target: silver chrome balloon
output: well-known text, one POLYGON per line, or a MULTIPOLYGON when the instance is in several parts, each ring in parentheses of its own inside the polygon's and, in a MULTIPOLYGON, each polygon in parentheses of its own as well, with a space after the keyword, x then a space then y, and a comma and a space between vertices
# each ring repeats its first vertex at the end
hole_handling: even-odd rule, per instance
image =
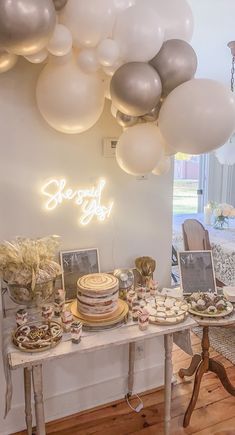
POLYGON ((168 95, 172 90, 181 84, 193 78, 197 69, 197 56, 194 50, 188 42, 178 39, 173 39, 165 42, 156 57, 151 60, 150 63, 156 70, 160 76, 162 82, 163 92, 164 96, 168 95))
POLYGON ((158 118, 160 110, 162 103, 160 102, 159 101, 158 105, 153 108, 149 113, 145 114, 142 118, 147 122, 155 122, 158 118))
POLYGON ((125 128, 133 126, 138 123, 139 118, 124 114, 122 112, 118 111, 117 111, 116 115, 116 119, 119 125, 125 128))
POLYGON ((53 2, 52 0, 0 0, 0 47, 3 48, 12 53, 25 56, 37 53, 46 46, 53 32, 56 22, 56 14, 53 2))
POLYGON ((14 54, 10 53, 7 52, 7 51, 0 49, 0 73, 2 73, 8 71, 15 66, 16 63, 18 59, 18 56, 14 54))
POLYGON ((117 70, 111 80, 110 89, 112 101, 115 107, 121 112, 131 116, 141 116, 151 111, 158 103, 161 97, 162 87, 160 77, 153 67, 147 63, 139 62, 131 62, 123 65, 117 70))
POLYGON ((53 0, 56 11, 58 11, 62 10, 68 1, 69 0, 53 0))

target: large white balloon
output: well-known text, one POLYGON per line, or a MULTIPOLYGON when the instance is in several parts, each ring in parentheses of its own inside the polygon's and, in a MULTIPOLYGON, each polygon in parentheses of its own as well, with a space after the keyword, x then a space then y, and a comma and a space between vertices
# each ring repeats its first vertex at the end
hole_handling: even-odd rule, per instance
POLYGON ((27 56, 24 57, 28 60, 28 61, 32 63, 37 64, 44 62, 47 58, 48 56, 48 52, 45 48, 37 53, 27 56))
POLYGON ((97 51, 97 53, 98 59, 101 65, 109 67, 109 66, 113 66, 118 60, 120 52, 119 46, 118 46, 117 42, 111 39, 103 39, 98 46, 97 51))
POLYGON ((64 63, 49 62, 42 71, 38 80, 36 92, 37 105, 42 115, 48 124, 55 129, 61 132, 71 134, 80 133, 87 130, 95 124, 101 115, 104 107, 104 87, 102 82, 98 75, 89 75, 82 72, 77 65, 73 58, 64 63))
POLYGON ((86 48, 82 50, 81 50, 78 56, 77 61, 79 66, 84 72, 89 73, 93 73, 98 71, 100 67, 96 50, 93 48, 86 48))
POLYGON ((161 47, 164 39, 164 29, 158 14, 153 8, 146 6, 144 2, 143 4, 138 4, 125 10, 118 14, 114 30, 113 36, 119 45, 121 57, 127 61, 136 61, 145 62, 150 60, 157 54, 161 47))
POLYGON ((72 39, 72 35, 69 29, 65 26, 61 24, 57 24, 55 27, 52 37, 49 42, 47 46, 48 51, 52 54, 56 56, 63 56, 67 54, 71 51, 73 42, 72 39))
POLYGON ((193 14, 191 8, 186 0, 137 0, 138 2, 147 6, 151 6, 159 15, 161 18, 163 27, 165 28, 165 40, 174 39, 181 39, 187 41, 191 41, 192 36, 193 32, 194 24, 193 14))
POLYGON ((129 174, 137 176, 138 175, 142 175, 151 172, 162 158, 164 151, 161 135, 157 126, 150 123, 148 124, 139 124, 125 130, 120 137, 116 149, 116 158, 119 165, 123 170, 129 174))
POLYGON ((153 170, 152 173, 155 175, 159 175, 157 176, 163 175, 168 173, 171 167, 171 161, 170 157, 166 156, 163 156, 162 159, 161 159, 153 170))
POLYGON ((171 92, 164 102, 159 114, 159 127, 163 135, 166 142, 175 150, 190 154, 199 154, 211 151, 217 148, 226 142, 235 129, 235 100, 231 91, 222 84, 216 81, 208 79, 193 79, 179 86, 171 92))
POLYGON ((119 12, 128 8, 131 7, 136 4, 136 0, 112 0, 114 1, 114 5, 117 11, 119 12))
POLYGON ((228 142, 221 147, 216 150, 215 153, 216 156, 218 160, 221 165, 234 165, 235 163, 235 135, 232 135, 228 142))
POLYGON ((60 18, 60 22, 66 25, 71 30, 73 37, 73 44, 77 47, 83 46, 90 47, 94 47, 103 39, 112 35, 112 31, 114 23, 116 11, 112 0, 89 0, 69 0, 62 12, 60 18))
POLYGON ((13 68, 17 62, 18 58, 18 56, 14 54, 10 53, 9 53, 3 49, 0 49, 0 73, 6 72, 13 68))

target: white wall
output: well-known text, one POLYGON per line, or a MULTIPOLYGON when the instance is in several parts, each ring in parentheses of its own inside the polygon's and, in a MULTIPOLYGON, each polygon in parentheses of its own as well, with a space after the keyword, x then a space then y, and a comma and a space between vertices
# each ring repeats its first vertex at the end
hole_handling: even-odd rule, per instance
MULTIPOLYGON (((1 201, 0 218, 0 239, 11 239, 18 235, 33 237, 49 234, 59 234, 62 238, 62 249, 98 247, 99 251, 101 267, 103 271, 119 267, 133 266, 135 257, 142 255, 150 255, 157 260, 157 277, 162 285, 167 285, 170 274, 172 185, 171 175, 160 177, 151 176, 147 181, 140 182, 120 170, 114 159, 107 159, 102 156, 102 138, 106 136, 117 136, 122 132, 110 114, 109 104, 107 104, 105 113, 96 126, 84 134, 72 136, 61 134, 50 128, 40 116, 37 110, 34 97, 35 85, 40 67, 21 62, 13 71, 0 76, 0 141, 1 145, 0 172, 0 197, 1 201), (87 227, 80 228, 77 223, 79 210, 71 204, 64 205, 50 214, 43 210, 43 199, 40 193, 40 188, 44 180, 51 176, 66 177, 72 185, 82 186, 93 182, 103 175, 107 180, 104 202, 112 198, 115 203, 112 215, 109 222, 101 224, 93 222, 87 227)), ((45 378, 46 418, 50 420, 124 396, 127 371, 127 347, 122 347, 111 352, 99 352, 48 365, 44 368, 45 378)), ((145 347, 146 361, 138 361, 136 390, 142 390, 162 384, 163 357, 161 340, 156 340, 145 347)), ((22 373, 14 373, 14 393, 13 408, 6 421, 1 421, 0 434, 8 434, 24 427, 22 373)), ((2 368, 0 368, 0 383, 4 385, 2 368)))

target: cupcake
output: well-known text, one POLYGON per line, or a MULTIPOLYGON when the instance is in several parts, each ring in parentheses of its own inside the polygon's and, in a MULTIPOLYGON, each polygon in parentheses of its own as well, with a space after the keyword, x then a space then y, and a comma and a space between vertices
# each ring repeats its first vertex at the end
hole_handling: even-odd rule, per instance
POLYGON ((69 311, 63 311, 62 314, 61 319, 62 317, 62 323, 64 332, 70 332, 71 330, 71 325, 73 322, 73 316, 71 312, 69 311))
POLYGON ((146 330, 148 328, 149 322, 149 314, 147 310, 148 309, 142 308, 144 309, 139 310, 138 317, 138 321, 139 329, 142 331, 146 330))

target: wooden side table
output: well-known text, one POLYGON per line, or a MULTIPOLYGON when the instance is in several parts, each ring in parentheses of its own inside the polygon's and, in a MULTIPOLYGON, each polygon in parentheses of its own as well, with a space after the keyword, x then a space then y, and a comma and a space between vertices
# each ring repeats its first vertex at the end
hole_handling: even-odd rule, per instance
POLYGON ((196 318, 197 322, 203 329, 202 341, 201 342, 202 350, 201 354, 195 354, 192 359, 190 366, 186 369, 180 369, 179 375, 182 379, 186 376, 192 376, 195 372, 195 377, 193 391, 191 399, 187 409, 185 413, 183 425, 185 428, 189 425, 192 413, 195 407, 198 397, 200 389, 201 381, 204 374, 209 371, 214 373, 217 375, 225 389, 232 395, 235 396, 235 386, 233 386, 229 380, 225 369, 222 363, 219 362, 210 357, 209 350, 210 346, 209 335, 209 328, 214 326, 225 327, 230 327, 235 326, 235 314, 231 314, 233 315, 226 318, 218 319, 204 319, 196 318))

